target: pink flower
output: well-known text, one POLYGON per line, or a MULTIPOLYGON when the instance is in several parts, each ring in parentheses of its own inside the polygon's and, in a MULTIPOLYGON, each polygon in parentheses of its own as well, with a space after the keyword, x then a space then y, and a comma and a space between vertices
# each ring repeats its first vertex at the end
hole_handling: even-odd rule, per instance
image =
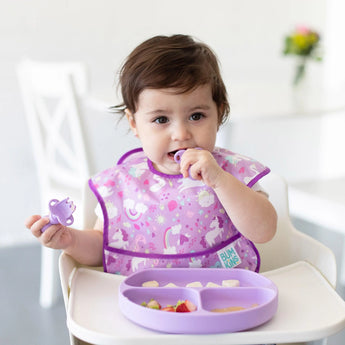
POLYGON ((296 28, 296 33, 298 33, 302 35, 308 35, 310 33, 310 29, 306 26, 302 25, 298 25, 296 28))

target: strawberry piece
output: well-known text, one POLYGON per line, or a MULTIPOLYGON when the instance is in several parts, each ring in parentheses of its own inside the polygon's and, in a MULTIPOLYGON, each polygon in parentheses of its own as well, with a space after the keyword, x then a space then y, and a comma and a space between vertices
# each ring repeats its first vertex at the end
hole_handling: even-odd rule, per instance
POLYGON ((183 301, 179 301, 176 306, 176 312, 192 312, 196 310, 197 310, 197 308, 191 301, 187 300, 183 301))
POLYGON ((187 300, 185 300, 185 303, 189 311, 192 312, 196 310, 197 310, 196 304, 195 306, 191 301, 187 300))
POLYGON ((190 312, 190 311, 187 306, 185 302, 183 302, 179 304, 176 307, 176 312, 190 312))

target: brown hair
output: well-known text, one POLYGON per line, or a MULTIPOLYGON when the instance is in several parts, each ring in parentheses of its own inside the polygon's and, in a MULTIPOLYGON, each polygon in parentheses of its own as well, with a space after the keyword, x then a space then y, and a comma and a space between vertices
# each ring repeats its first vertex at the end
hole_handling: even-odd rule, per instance
POLYGON ((123 113, 125 107, 134 114, 136 112, 139 95, 146 88, 156 89, 169 88, 175 88, 181 93, 191 91, 199 86, 207 84, 211 84, 212 96, 218 108, 218 124, 221 125, 226 121, 230 110, 225 86, 221 77, 217 58, 211 49, 203 43, 194 41, 190 36, 182 35, 174 35, 172 36, 156 36, 145 41, 132 51, 121 68, 119 81, 121 88, 123 103, 115 108, 123 113))

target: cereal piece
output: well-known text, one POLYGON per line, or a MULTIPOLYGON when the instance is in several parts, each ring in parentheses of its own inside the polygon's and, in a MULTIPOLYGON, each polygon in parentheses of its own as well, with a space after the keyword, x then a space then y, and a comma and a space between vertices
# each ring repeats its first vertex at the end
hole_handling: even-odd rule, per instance
POLYGON ((186 284, 186 287, 202 287, 202 286, 201 282, 197 281, 193 282, 186 284))
POLYGON ((206 286, 207 287, 222 287, 220 285, 213 282, 208 282, 206 286))
POLYGON ((240 284, 239 280, 234 279, 231 279, 227 280, 223 280, 222 282, 222 286, 225 287, 239 287, 240 285, 240 284))
POLYGON ((163 287, 177 287, 177 285, 174 285, 176 284, 170 282, 170 283, 167 284, 163 287))
POLYGON ((159 287, 159 283, 157 281, 153 280, 151 281, 147 281, 143 283, 142 282, 142 287, 159 287))

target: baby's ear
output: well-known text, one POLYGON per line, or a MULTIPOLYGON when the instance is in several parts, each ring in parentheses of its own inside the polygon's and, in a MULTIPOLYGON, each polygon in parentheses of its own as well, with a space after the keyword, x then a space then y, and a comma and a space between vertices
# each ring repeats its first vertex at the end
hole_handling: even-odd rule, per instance
POLYGON ((222 123, 222 121, 224 114, 224 104, 221 104, 218 108, 218 124, 217 129, 218 131, 222 123))
POLYGON ((129 124, 130 128, 136 137, 137 136, 138 136, 136 124, 134 115, 127 109, 125 109, 125 114, 129 124))

